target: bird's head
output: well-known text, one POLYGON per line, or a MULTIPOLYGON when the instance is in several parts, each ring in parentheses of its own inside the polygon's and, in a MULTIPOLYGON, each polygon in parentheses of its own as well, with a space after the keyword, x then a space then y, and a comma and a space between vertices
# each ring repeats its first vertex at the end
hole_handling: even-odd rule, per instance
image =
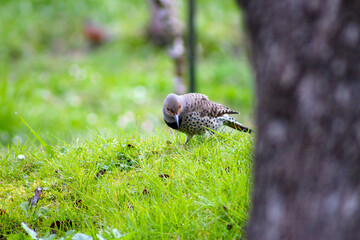
POLYGON ((179 96, 175 94, 171 93, 166 98, 164 102, 163 108, 163 112, 164 120, 169 123, 174 123, 176 122, 178 129, 179 127, 179 118, 184 110, 186 105, 184 100, 182 96, 179 96))

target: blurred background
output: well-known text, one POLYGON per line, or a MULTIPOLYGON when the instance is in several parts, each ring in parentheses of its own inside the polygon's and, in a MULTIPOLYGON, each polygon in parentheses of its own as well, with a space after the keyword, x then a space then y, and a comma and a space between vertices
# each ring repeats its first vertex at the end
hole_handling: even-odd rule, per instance
MULTIPOLYGON (((163 100, 170 92, 174 92, 174 60, 169 56, 167 47, 163 47, 149 38, 149 25, 153 10, 149 1, 141 0, 124 1, 114 0, 101 1, 97 0, 0 0, 0 143, 4 145, 26 141, 31 133, 15 113, 20 114, 31 127, 46 139, 56 137, 65 141, 82 136, 88 136, 98 131, 113 135, 120 131, 129 131, 135 128, 145 132, 158 128, 169 129, 163 122, 162 113, 163 100)), ((234 1, 215 1, 197 0, 196 24, 197 32, 197 58, 196 81, 197 91, 208 95, 211 100, 219 102, 241 112, 237 119, 246 124, 252 124, 254 102, 252 73, 247 57, 246 44, 241 21, 241 14, 234 1)), ((178 1, 176 9, 179 15, 179 20, 183 27, 183 37, 186 38, 188 1, 178 1)), ((187 89, 187 69, 184 78, 187 89)))

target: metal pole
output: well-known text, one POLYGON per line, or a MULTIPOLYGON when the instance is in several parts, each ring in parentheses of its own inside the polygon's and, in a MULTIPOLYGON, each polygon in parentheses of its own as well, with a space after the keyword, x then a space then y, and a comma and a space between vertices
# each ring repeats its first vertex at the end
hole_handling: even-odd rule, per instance
POLYGON ((195 20, 195 12, 196 8, 195 1, 197 0, 189 0, 189 12, 188 33, 188 42, 189 52, 188 56, 189 70, 190 92, 195 92, 196 90, 196 83, 195 85, 196 75, 195 67, 196 61, 196 41, 195 20))

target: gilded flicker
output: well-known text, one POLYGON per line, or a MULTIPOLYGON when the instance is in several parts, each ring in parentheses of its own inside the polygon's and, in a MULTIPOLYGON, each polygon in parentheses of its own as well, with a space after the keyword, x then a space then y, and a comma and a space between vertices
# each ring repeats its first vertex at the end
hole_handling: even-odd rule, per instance
POLYGON ((216 131, 222 126, 225 125, 240 131, 251 133, 252 130, 244 126, 228 115, 229 114, 238 114, 238 112, 232 110, 222 105, 209 100, 207 96, 197 93, 191 93, 182 95, 178 95, 171 93, 165 99, 163 107, 163 114, 165 123, 170 127, 186 134, 187 138, 185 144, 195 135, 203 135, 208 129, 216 131))

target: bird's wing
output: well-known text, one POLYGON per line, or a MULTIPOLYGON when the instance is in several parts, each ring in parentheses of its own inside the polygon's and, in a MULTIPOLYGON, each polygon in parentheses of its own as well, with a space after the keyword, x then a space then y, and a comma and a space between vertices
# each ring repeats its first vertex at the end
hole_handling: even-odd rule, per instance
POLYGON ((186 100, 187 104, 187 111, 194 112, 198 112, 200 113, 200 117, 208 116, 209 117, 217 117, 226 114, 237 114, 238 112, 232 110, 227 107, 209 100, 207 96, 202 94, 196 93, 192 93, 188 94, 185 94, 184 96, 186 100))

